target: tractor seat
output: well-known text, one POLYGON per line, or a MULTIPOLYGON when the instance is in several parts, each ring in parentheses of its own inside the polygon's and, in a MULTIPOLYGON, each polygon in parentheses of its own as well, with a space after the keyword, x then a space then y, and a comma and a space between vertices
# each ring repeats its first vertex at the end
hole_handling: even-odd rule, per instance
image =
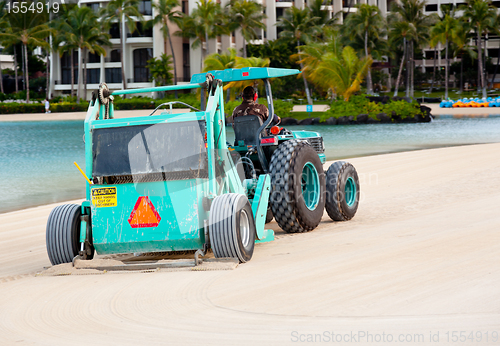
POLYGON ((256 135, 260 127, 263 123, 260 117, 253 115, 248 115, 234 118, 235 145, 236 146, 238 145, 239 141, 243 141, 246 146, 251 145, 257 145, 256 140, 256 135))

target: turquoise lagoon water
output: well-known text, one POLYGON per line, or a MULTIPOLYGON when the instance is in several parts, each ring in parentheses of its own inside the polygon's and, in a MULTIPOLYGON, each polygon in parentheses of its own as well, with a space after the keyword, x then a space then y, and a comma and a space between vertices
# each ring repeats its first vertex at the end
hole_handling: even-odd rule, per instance
MULTIPOLYGON (((45 121, 43 122, 0 122, 0 213, 56 202, 85 197, 85 180, 73 165, 74 160, 84 168, 83 121, 45 121)), ((308 130, 320 132, 324 138, 327 158, 331 160, 401 151, 468 144, 500 142, 500 117, 488 118, 439 118, 430 123, 408 124, 387 124, 367 125, 286 127, 292 130, 308 130)), ((232 129, 228 127, 228 140, 232 141, 234 137, 232 129)))

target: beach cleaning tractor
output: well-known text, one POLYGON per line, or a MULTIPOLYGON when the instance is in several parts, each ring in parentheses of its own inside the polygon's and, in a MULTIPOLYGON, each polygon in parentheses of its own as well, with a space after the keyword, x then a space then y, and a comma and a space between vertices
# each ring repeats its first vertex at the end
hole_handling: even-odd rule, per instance
POLYGON ((243 68, 194 74, 189 84, 110 92, 104 82, 92 96, 84 124, 85 171, 81 170, 87 181, 86 200, 80 205, 69 204, 56 207, 51 213, 47 222, 46 241, 48 256, 53 265, 71 262, 75 259, 92 259, 95 251, 99 254, 149 253, 194 250, 196 265, 210 248, 216 258, 232 258, 244 263, 251 259, 255 242, 265 242, 274 240, 274 232, 264 226, 274 218, 283 231, 291 233, 310 231, 317 227, 325 210, 333 220, 342 221, 351 219, 357 211, 360 190, 357 173, 352 165, 342 161, 333 163, 325 173, 322 167, 326 160, 323 141, 320 133, 309 131, 291 131, 272 124, 272 115, 264 122, 258 117, 251 115, 234 118, 235 143, 227 143, 223 86, 225 82, 263 80, 270 115, 274 114, 270 79, 298 74, 298 70, 270 68, 243 68), (201 88, 202 110, 178 101, 161 104, 149 115, 127 118, 114 118, 113 96, 201 88), (173 115, 171 107, 178 103, 187 110, 173 115))

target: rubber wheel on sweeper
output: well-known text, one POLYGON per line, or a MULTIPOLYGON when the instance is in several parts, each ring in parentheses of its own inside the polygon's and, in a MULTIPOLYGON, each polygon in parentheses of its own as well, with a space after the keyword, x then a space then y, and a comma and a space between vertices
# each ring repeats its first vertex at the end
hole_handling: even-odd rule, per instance
POLYGON ((294 139, 281 143, 272 156, 270 165, 271 181, 272 188, 270 202, 274 217, 279 226, 286 232, 291 233, 310 231, 317 227, 323 215, 325 203, 325 177, 323 167, 319 157, 314 149, 306 141, 294 139))
POLYGON ((359 203, 360 189, 358 176, 355 168, 350 163, 342 161, 332 163, 326 174, 326 210, 331 219, 335 221, 346 221, 351 219, 355 216, 359 203))
POLYGON ((46 245, 49 258, 52 265, 57 265, 63 263, 68 263, 72 262, 73 258, 79 254, 79 242, 81 206, 73 204, 66 204, 54 208, 50 214, 47 222, 46 231, 46 245))
POLYGON ((249 261, 252 257, 254 249, 256 232, 255 222, 250 204, 246 196, 234 193, 230 193, 215 197, 210 208, 209 227, 209 233, 212 250, 216 258, 237 258, 242 263, 249 261))

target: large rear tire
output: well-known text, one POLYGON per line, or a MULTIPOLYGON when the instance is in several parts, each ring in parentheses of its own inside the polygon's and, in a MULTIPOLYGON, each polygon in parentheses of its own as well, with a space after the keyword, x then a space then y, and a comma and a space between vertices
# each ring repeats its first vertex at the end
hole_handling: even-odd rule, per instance
POLYGON ((66 204, 54 208, 50 214, 47 222, 46 233, 46 245, 49 258, 52 265, 57 265, 63 263, 68 263, 72 262, 73 258, 79 254, 79 236, 80 226, 81 206, 73 204, 66 204))
POLYGON ((359 179, 355 168, 350 163, 342 161, 332 163, 326 174, 326 210, 331 219, 335 221, 346 221, 352 219, 356 213, 358 208, 360 192, 359 179))
POLYGON ((270 201, 272 212, 277 223, 285 232, 296 233, 310 231, 317 227, 323 215, 325 203, 325 178, 322 164, 315 150, 305 141, 294 139, 281 143, 272 156, 270 165, 271 181, 272 188, 270 201))
POLYGON ((216 258, 238 258, 241 263, 249 261, 252 257, 254 249, 256 230, 254 218, 250 204, 246 196, 240 194, 230 193, 215 197, 210 208, 209 227, 209 233, 212 250, 216 258))

